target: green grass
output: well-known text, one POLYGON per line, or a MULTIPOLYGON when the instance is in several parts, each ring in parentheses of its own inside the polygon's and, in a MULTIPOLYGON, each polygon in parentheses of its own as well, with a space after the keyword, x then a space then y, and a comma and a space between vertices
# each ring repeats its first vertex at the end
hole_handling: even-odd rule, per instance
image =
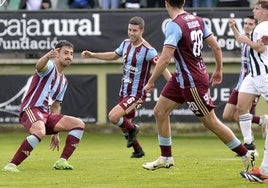
MULTIPOLYGON (((213 136, 177 136, 173 137, 173 155, 175 162, 175 166, 171 169, 160 169, 153 171, 144 170, 141 165, 145 162, 154 160, 159 156, 160 152, 156 135, 148 135, 140 134, 139 139, 146 153, 145 157, 138 159, 130 159, 132 149, 126 148, 126 142, 121 135, 116 133, 110 134, 98 134, 87 131, 84 136, 80 144, 69 161, 75 168, 71 171, 57 171, 52 168, 54 162, 58 159, 60 152, 49 150, 49 136, 47 136, 23 163, 18 168, 23 172, 17 173, 0 172, 0 187, 15 187, 24 188, 39 187, 54 188, 59 187, 66 188, 70 187, 115 188, 159 187, 184 188, 240 188, 265 187, 268 185, 248 182, 241 178, 239 173, 243 168, 240 158, 235 157, 235 153, 231 152, 220 140, 213 136)), ((0 135, 0 168, 7 164, 21 142, 28 135, 25 133, 5 133, 0 135)), ((263 154, 263 140, 257 136, 256 144, 259 149, 260 156, 255 164, 260 165, 263 154)), ((61 134, 61 150, 65 141, 65 134, 61 134)))

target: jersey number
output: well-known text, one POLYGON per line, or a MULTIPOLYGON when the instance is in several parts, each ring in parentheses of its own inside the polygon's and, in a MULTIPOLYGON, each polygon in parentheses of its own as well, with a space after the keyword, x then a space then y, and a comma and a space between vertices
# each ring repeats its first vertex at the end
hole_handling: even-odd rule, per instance
POLYGON ((194 111, 198 111, 199 109, 197 105, 196 106, 195 102, 187 102, 189 109, 193 111, 194 113, 194 111))
POLYGON ((132 97, 127 100, 127 104, 129 104, 129 105, 133 103, 135 100, 135 99, 136 98, 132 97))
POLYGON ((200 30, 194 30, 192 31, 191 31, 190 35, 191 39, 193 42, 193 54, 195 57, 199 57, 201 55, 201 51, 203 47, 203 32, 200 30))

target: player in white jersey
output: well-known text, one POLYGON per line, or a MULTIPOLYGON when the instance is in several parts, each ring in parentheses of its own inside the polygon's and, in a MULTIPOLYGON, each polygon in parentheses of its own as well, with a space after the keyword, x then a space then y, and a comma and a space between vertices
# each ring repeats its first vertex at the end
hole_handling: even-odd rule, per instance
MULTIPOLYGON (((268 100, 268 44, 266 40, 268 33, 268 0, 259 0, 256 4, 253 10, 254 17, 258 22, 258 24, 251 35, 251 39, 242 35, 239 36, 239 41, 247 44, 251 47, 250 52, 250 64, 251 72, 243 81, 239 91, 237 108, 239 112, 239 121, 245 144, 246 143, 251 143, 253 139, 251 131, 251 115, 249 112, 252 102, 257 95, 262 95, 267 102, 268 100)), ((251 181, 260 182, 268 182, 268 144, 267 127, 264 127, 264 134, 266 135, 265 142, 264 151, 264 155, 263 160, 259 168, 255 168, 250 172, 241 172, 242 177, 247 179, 251 181)))
MULTIPOLYGON (((239 78, 236 87, 233 89, 227 102, 223 113, 223 118, 225 121, 234 122, 238 122, 239 127, 239 115, 236 107, 238 99, 238 95, 240 87, 246 75, 250 74, 250 47, 248 44, 244 43, 240 43, 241 49, 241 68, 239 78)), ((268 122, 268 116, 266 115, 261 116, 255 115, 255 108, 258 102, 260 96, 257 96, 253 102, 250 110, 250 114, 252 114, 252 123, 255 123, 261 126, 261 127, 265 127, 268 122)), ((256 26, 257 22, 253 15, 250 15, 245 18, 243 26, 244 34, 245 35, 249 38, 250 38, 251 34, 256 26)), ((240 33, 236 27, 236 22, 234 18, 229 19, 229 26, 232 30, 234 34, 235 38, 239 38, 240 34, 240 33)), ((250 150, 254 150, 255 152, 255 156, 259 155, 258 154, 256 150, 256 147, 253 141, 250 143, 244 143, 245 147, 250 150)))

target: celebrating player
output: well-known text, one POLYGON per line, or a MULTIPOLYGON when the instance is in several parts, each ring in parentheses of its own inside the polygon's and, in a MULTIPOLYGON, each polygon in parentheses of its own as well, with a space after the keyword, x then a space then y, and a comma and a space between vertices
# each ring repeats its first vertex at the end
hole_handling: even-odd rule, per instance
POLYGON ((247 148, 236 138, 232 131, 217 118, 214 111, 215 106, 213 105, 209 90, 210 83, 213 86, 222 82, 222 52, 220 47, 212 33, 202 18, 193 15, 185 11, 183 8, 186 0, 166 0, 165 3, 166 8, 172 21, 167 24, 165 34, 164 46, 161 55, 151 76, 145 88, 147 92, 153 91, 154 83, 161 73, 166 69, 170 62, 173 56, 176 64, 176 73, 172 74, 172 77, 163 89, 154 109, 154 113, 158 129, 158 139, 161 151, 161 155, 157 160, 143 164, 143 168, 150 170, 154 170, 160 168, 169 168, 174 165, 171 149, 171 131, 169 115, 173 109, 185 102, 196 116, 200 119, 204 126, 216 134, 227 147, 241 156, 246 170, 250 170, 253 168, 254 156, 254 152, 248 152, 247 148), (204 41, 211 47, 215 60, 216 66, 209 82, 209 76, 203 59, 201 53, 204 41))
MULTIPOLYGON (((268 43, 265 39, 268 34, 268 1, 260 0, 255 4, 253 11, 254 18, 258 21, 258 23, 251 36, 251 39, 242 35, 239 36, 239 41, 245 43, 251 47, 250 52, 250 59, 251 73, 245 77, 243 81, 239 91, 237 107, 238 107, 240 125, 242 134, 245 140, 249 142, 253 140, 251 130, 251 115, 249 112, 251 104, 255 97, 261 94, 268 103, 268 43)), ((268 144, 267 127, 264 127, 263 133, 266 137, 264 147, 264 154, 262 162, 259 168, 256 168, 249 172, 241 172, 242 177, 248 180, 261 183, 268 182, 268 144)))
MULTIPOLYGON (((132 123, 132 120, 135 116, 135 112, 137 107, 144 103, 146 96, 144 89, 144 87, 147 82, 150 75, 150 69, 152 64, 155 64, 158 59, 158 55, 156 50, 142 37, 144 30, 145 25, 144 20, 140 17, 133 17, 129 20, 128 27, 128 33, 129 39, 124 40, 116 50, 112 52, 94 53, 90 51, 82 51, 82 57, 89 58, 95 58, 103 60, 114 60, 118 59, 122 56, 124 65, 123 70, 123 74, 121 82, 121 86, 119 94, 119 102, 109 113, 109 120, 115 125, 119 126, 124 134, 127 141, 127 147, 133 146, 134 150, 131 156, 133 158, 139 158, 144 156, 144 152, 136 137, 139 130, 138 126, 132 123)), ((163 74, 167 81, 170 77, 170 73, 166 68, 163 74)))
MULTIPOLYGON (((242 82, 246 76, 246 75, 250 74, 250 46, 245 43, 240 43, 241 49, 241 69, 237 85, 236 86, 232 91, 224 109, 223 115, 223 119, 230 122, 237 122, 239 125, 239 115, 236 107, 237 103, 239 90, 242 83, 242 82)), ((250 111, 251 115, 252 123, 256 123, 260 125, 264 130, 268 123, 268 117, 267 115, 261 116, 261 117, 254 114, 255 112, 255 108, 258 102, 260 96, 258 95, 252 103, 250 111)), ((253 16, 247 16, 244 23, 243 27, 245 34, 249 39, 251 37, 250 36, 257 23, 253 16)), ((236 39, 239 40, 240 33, 239 32, 236 27, 236 23, 234 18, 229 19, 229 26, 232 30, 236 39)), ((252 140, 244 140, 244 144, 247 149, 256 151, 255 152, 255 156, 258 155, 255 144, 254 143, 253 137, 252 136, 252 140)))
POLYGON ((77 118, 60 114, 60 106, 67 88, 67 80, 63 73, 64 69, 70 65, 73 59, 73 45, 69 42, 64 40, 58 42, 55 47, 39 59, 36 65, 36 70, 29 88, 20 108, 19 118, 20 122, 25 128, 30 135, 24 140, 12 159, 2 170, 10 172, 17 172, 21 171, 16 167, 20 164, 29 156, 31 152, 41 141, 45 135, 51 135, 50 149, 54 150, 55 149, 59 150, 60 139, 58 133, 62 131, 69 131, 66 139, 65 146, 59 159, 55 163, 53 167, 58 170, 71 170, 74 168, 67 161, 76 148, 82 137, 84 131, 85 125, 83 121, 77 118))

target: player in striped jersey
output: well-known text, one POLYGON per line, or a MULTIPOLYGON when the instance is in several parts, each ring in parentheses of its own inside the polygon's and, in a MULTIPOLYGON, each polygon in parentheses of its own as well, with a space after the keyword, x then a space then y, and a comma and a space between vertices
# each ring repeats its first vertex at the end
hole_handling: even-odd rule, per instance
MULTIPOLYGON (((257 95, 261 95, 268 102, 268 41, 266 40, 268 36, 268 0, 259 0, 255 5, 253 11, 254 18, 258 21, 258 23, 253 32, 250 39, 242 35, 239 36, 239 41, 247 44, 251 47, 250 52, 250 66, 251 70, 250 74, 246 76, 242 83, 239 91, 237 108, 238 106, 240 125, 243 137, 246 142, 251 142, 253 139, 251 131, 251 115, 249 112, 251 103, 257 95)), ((265 136, 264 153, 263 159, 261 164, 259 168, 257 168, 250 172, 241 172, 242 177, 252 181, 263 183, 264 182, 268 182, 268 144, 267 127, 264 127, 263 130, 265 136)))
POLYGON ((249 170, 253 168, 254 157, 253 152, 248 152, 247 148, 243 145, 230 129, 225 125, 216 117, 211 97, 209 91, 210 84, 213 86, 222 82, 222 52, 220 47, 212 33, 201 17, 195 16, 183 10, 185 0, 165 0, 166 8, 172 20, 166 26, 164 46, 161 55, 149 80, 144 89, 148 92, 152 91, 156 80, 162 72, 169 64, 173 56, 176 66, 176 71, 163 89, 155 107, 154 112, 158 128, 158 139, 161 151, 161 155, 157 160, 143 164, 143 168, 150 170, 154 170, 160 168, 169 168, 174 165, 171 149, 171 130, 169 116, 172 110, 183 103, 186 103, 192 111, 201 121, 205 127, 206 127, 219 137, 222 142, 230 149, 242 157, 245 169, 249 170), (204 41, 210 46, 215 58, 215 69, 210 79, 201 53, 204 41))
MULTIPOLYGON (((240 43, 241 49, 241 69, 238 81, 236 86, 232 91, 230 95, 229 99, 226 104, 223 114, 223 119, 230 122, 238 122, 239 125, 239 116, 238 111, 236 107, 238 98, 239 89, 246 75, 250 74, 250 66, 249 62, 250 60, 250 56, 249 49, 250 51, 250 46, 245 43, 240 43)), ((262 128, 266 127, 268 123, 268 117, 267 115, 259 116, 255 115, 255 108, 260 96, 257 96, 253 102, 250 110, 252 124, 253 123, 259 124, 262 128)), ((258 21, 254 19, 253 15, 251 16, 247 16, 245 19, 243 27, 246 36, 250 38, 250 36, 258 21)), ((239 39, 240 33, 236 27, 236 23, 234 18, 229 19, 229 26, 232 30, 236 38, 239 39)), ((255 156, 257 156, 258 152, 256 151, 256 147, 254 143, 254 139, 247 143, 245 141, 244 144, 249 150, 255 150, 255 156)))
POLYGON ((34 148, 38 145, 45 135, 51 135, 50 149, 55 150, 55 149, 59 150, 59 145, 60 141, 58 133, 64 131, 64 132, 68 131, 69 132, 67 136, 64 148, 59 159, 55 163, 53 167, 58 170, 71 170, 74 168, 67 161, 74 151, 81 140, 84 130, 85 125, 83 121, 74 117, 60 114, 60 106, 67 88, 67 81, 64 75, 64 69, 70 65, 73 59, 73 45, 69 42, 64 40, 58 42, 55 47, 39 59, 36 65, 36 72, 34 74, 26 95, 21 103, 19 118, 20 122, 25 128, 30 135, 24 140, 12 159, 2 170, 10 172, 17 172, 21 171, 16 167, 26 159, 34 148))
MULTIPOLYGON (((149 79, 151 66, 153 64, 155 64, 158 59, 158 55, 156 49, 151 46, 142 36, 144 29, 145 24, 143 18, 135 16, 129 20, 128 27, 128 34, 129 38, 123 41, 120 45, 115 51, 111 52, 104 52, 94 53, 90 51, 82 51, 82 57, 89 58, 95 58, 103 60, 114 60, 119 59, 121 56, 123 60, 123 75, 121 81, 121 85, 119 93, 119 102, 109 113, 109 120, 115 125, 119 126, 124 134, 127 140, 127 147, 133 147, 134 151, 131 156, 133 158, 139 158, 143 156, 144 152, 140 144, 136 138, 136 136, 140 128, 131 121, 135 116, 136 108, 144 103, 146 96, 146 92, 144 91, 144 87, 149 79)), ((163 74, 167 81, 170 77, 170 72, 166 69, 163 74)))

